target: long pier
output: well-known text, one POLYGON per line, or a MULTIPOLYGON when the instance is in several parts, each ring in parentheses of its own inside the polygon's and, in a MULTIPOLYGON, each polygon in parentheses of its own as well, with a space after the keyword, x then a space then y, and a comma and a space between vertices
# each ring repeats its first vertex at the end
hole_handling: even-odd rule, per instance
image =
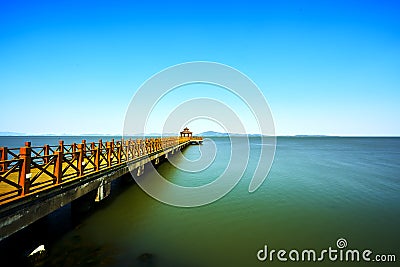
POLYGON ((88 143, 84 140, 79 144, 74 143, 66 145, 60 140, 58 145, 54 146, 47 145, 39 147, 32 147, 30 142, 25 142, 25 146, 18 148, 0 147, 0 241, 41 218, 90 192, 97 190, 95 201, 100 201, 109 195, 112 181, 133 170, 137 176, 143 175, 146 164, 157 165, 177 151, 191 144, 198 144, 202 143, 202 137, 198 137, 181 134, 181 137, 175 137, 120 140, 116 141, 112 140, 104 143, 101 139, 97 142, 88 143))

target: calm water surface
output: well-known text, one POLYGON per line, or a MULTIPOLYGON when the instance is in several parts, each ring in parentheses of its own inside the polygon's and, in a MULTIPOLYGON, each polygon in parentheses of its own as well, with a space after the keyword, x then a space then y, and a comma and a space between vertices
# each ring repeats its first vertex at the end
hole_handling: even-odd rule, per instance
MULTIPOLYGON (((49 254, 43 266, 235 266, 298 265, 302 263, 259 262, 256 257, 257 251, 266 245, 272 249, 311 249, 320 250, 335 247, 337 238, 346 238, 349 249, 371 249, 374 253, 393 254, 400 260, 400 138, 279 137, 277 143, 276 156, 268 178, 256 192, 250 194, 247 190, 255 167, 260 144, 257 138, 250 138, 252 153, 250 163, 241 181, 229 194, 212 204, 195 208, 178 208, 159 203, 147 195, 136 185, 131 185, 112 196, 77 224, 71 226, 68 211, 60 211, 48 218, 44 235, 51 236, 51 229, 64 226, 64 230, 54 239, 34 236, 29 240, 19 237, 19 242, 46 243, 49 254), (138 257, 144 253, 150 253, 149 257, 138 257)), ((157 169, 165 178, 175 183, 190 186, 208 183, 220 175, 229 161, 230 145, 228 138, 213 138, 218 150, 215 161, 209 168, 197 174, 180 171, 167 162, 157 169)), ((200 156, 199 147, 190 145, 183 153, 187 159, 196 159, 200 156)), ((37 145, 49 142, 56 143, 57 137, 38 137, 37 145)), ((304 265, 340 266, 345 263, 324 261, 323 263, 308 263, 304 265)), ((1 137, 0 145, 19 141, 1 137)), ((212 148, 212 141, 205 141, 202 149, 212 148)), ((5 243, 1 257, 16 241, 11 244, 5 243)), ((80 141, 82 137, 75 137, 73 141, 80 141)), ((384 266, 397 266, 387 262, 384 266)), ((93 137, 93 141, 97 141, 98 137, 93 137)), ((153 173, 147 172, 144 177, 153 173)), ((351 266, 358 264, 346 263, 351 266)))

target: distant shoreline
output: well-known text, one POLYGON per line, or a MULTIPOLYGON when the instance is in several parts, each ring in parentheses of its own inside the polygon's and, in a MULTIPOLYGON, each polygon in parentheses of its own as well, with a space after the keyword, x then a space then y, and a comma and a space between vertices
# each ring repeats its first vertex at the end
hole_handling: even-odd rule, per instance
MULTIPOLYGON (((38 134, 8 133, 0 132, 0 137, 122 137, 122 134, 111 135, 113 134, 38 134)), ((363 137, 370 138, 396 138, 400 137, 400 136, 380 135, 375 135, 377 136, 371 135, 277 135, 274 137, 284 137, 307 138, 353 138, 351 137, 359 138, 363 137)), ((224 133, 209 134, 205 133, 199 133, 198 136, 209 137, 229 137, 227 136, 236 137, 260 137, 260 134, 244 134, 230 133, 232 134, 224 133)), ((149 137, 166 136, 178 136, 178 134, 160 134, 153 133, 149 134, 135 134, 130 136, 134 137, 143 136, 149 137)), ((264 137, 272 137, 274 136, 264 135, 264 137)))

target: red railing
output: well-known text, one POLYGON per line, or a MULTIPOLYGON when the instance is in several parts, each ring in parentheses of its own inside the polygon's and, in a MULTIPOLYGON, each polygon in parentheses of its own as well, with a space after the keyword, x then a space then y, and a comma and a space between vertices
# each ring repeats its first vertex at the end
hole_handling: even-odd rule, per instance
POLYGON ((112 140, 104 143, 101 139, 97 142, 93 142, 88 145, 84 139, 80 144, 74 143, 66 146, 63 141, 59 141, 59 146, 44 145, 43 147, 32 147, 30 142, 25 142, 25 146, 20 148, 14 148, 0 147, 0 205, 13 199, 21 197, 42 189, 59 185, 82 177, 97 172, 144 157, 162 150, 176 146, 199 137, 167 137, 163 138, 133 139, 116 141, 112 140))

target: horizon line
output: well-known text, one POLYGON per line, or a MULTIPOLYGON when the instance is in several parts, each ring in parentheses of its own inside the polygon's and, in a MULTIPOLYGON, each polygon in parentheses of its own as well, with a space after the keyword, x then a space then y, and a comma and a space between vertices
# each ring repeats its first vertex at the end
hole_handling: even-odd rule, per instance
MULTIPOLYGON (((123 136, 123 134, 109 134, 103 133, 99 134, 93 133, 80 133, 82 134, 64 133, 59 134, 57 133, 24 133, 4 132, 0 132, 0 137, 17 137, 30 136, 28 137, 37 136, 43 136, 41 137, 50 136, 58 137, 67 136, 123 136)), ((262 135, 264 136, 271 137, 275 136, 276 137, 400 137, 400 135, 340 135, 318 134, 281 134, 277 135, 262 135)), ((242 136, 248 135, 259 136, 262 134, 256 133, 232 133, 209 131, 201 132, 196 135, 206 134, 204 136, 209 136, 228 135, 244 135, 242 136), (213 132, 214 134, 207 135, 207 132, 213 132)), ((153 136, 172 135, 175 133, 157 133, 151 132, 153 133, 136 133, 124 136, 142 136, 140 135, 147 136, 145 135, 153 136)), ((176 133, 177 137, 180 133, 176 133)))

